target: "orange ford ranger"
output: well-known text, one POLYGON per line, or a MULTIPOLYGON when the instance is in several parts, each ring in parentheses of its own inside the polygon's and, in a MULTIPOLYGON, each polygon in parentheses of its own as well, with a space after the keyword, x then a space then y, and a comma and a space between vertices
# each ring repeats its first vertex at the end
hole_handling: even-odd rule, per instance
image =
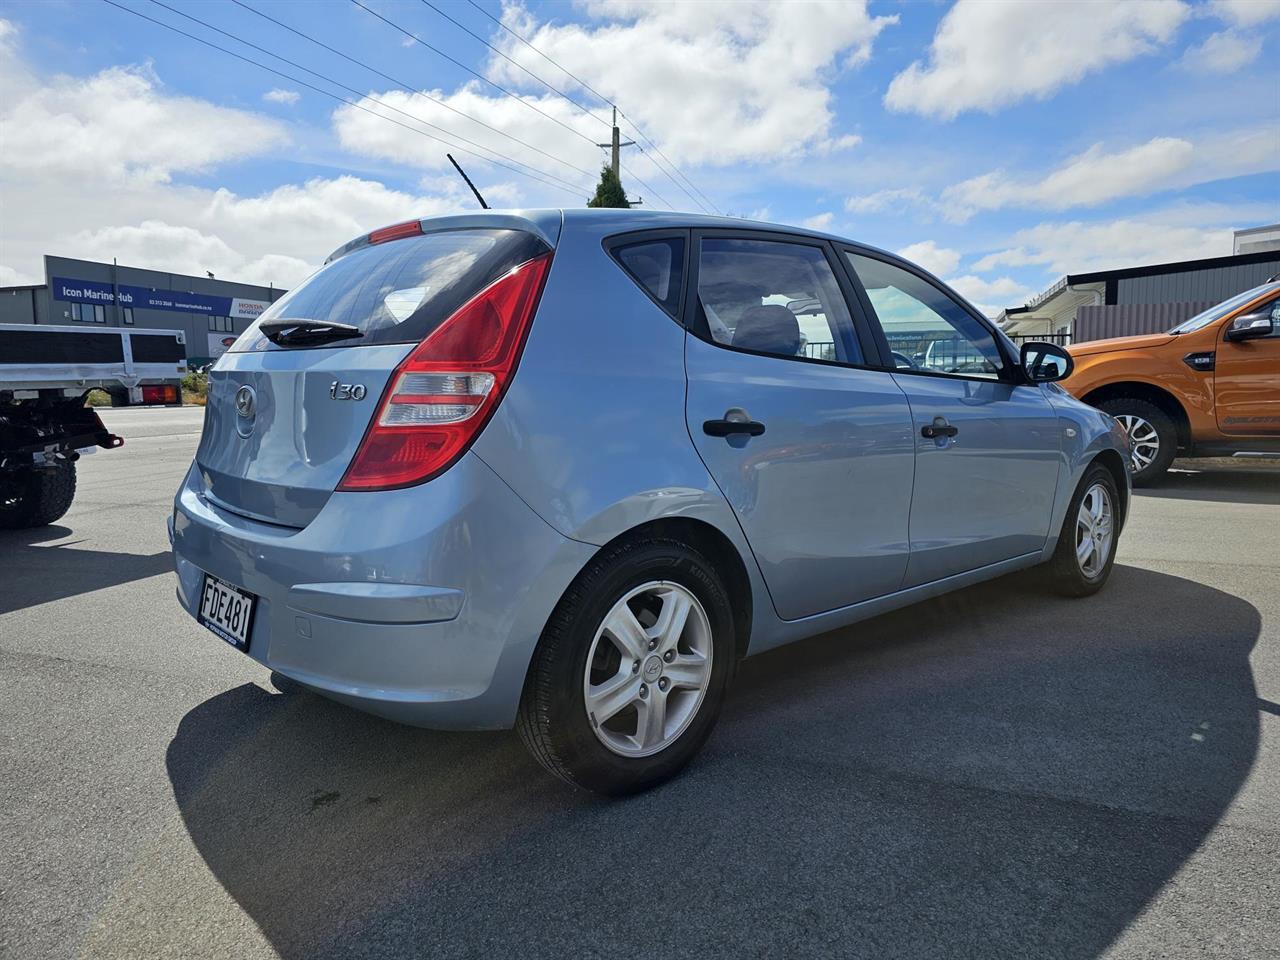
POLYGON ((1074 371, 1062 384, 1069 392, 1118 419, 1130 436, 1134 486, 1153 483, 1165 473, 1175 456, 1198 457, 1255 453, 1280 455, 1280 283, 1272 281, 1228 299, 1164 333, 1086 342, 1067 347, 1074 361, 1074 371))

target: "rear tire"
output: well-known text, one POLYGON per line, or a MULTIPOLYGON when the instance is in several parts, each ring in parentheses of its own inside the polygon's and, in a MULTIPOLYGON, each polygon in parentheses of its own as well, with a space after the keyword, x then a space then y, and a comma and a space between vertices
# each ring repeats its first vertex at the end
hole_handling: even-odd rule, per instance
POLYGON ((1147 401, 1130 397, 1122 397, 1101 403, 1098 407, 1118 420, 1130 435, 1132 474, 1132 482, 1135 487, 1147 486, 1161 480, 1176 456, 1178 439, 1177 427, 1172 418, 1161 408, 1147 401))
POLYGON ((531 754, 551 773, 581 788, 613 797, 646 790, 674 776, 700 749, 716 723, 736 660, 735 627, 728 595, 708 558, 685 544, 653 537, 604 550, 574 581, 550 618, 530 665, 516 726, 531 754))
POLYGON ((1054 554, 1043 571, 1049 587, 1064 596, 1083 597, 1096 593, 1105 585, 1114 564, 1121 522, 1119 494, 1112 474, 1105 466, 1095 463, 1087 469, 1070 502, 1054 554), (1105 532, 1105 539, 1093 534, 1105 532))
POLYGON ((18 529, 38 527, 50 524, 61 518, 69 510, 76 491, 76 472, 74 463, 66 462, 52 468, 42 469, 29 468, 0 475, 0 529, 18 529))

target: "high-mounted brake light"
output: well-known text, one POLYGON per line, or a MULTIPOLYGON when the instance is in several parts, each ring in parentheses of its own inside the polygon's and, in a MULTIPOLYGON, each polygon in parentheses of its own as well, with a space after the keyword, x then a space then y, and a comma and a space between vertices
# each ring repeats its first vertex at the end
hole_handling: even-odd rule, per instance
POLYGON ((375 415, 338 488, 344 491, 381 490, 412 485, 431 479, 456 462, 483 429, 514 374, 553 256, 548 252, 517 267, 472 298, 422 341, 393 373, 375 415))
POLYGON ((411 220, 372 231, 368 236, 368 243, 372 245, 383 242, 422 234, 421 222, 417 220, 411 220))

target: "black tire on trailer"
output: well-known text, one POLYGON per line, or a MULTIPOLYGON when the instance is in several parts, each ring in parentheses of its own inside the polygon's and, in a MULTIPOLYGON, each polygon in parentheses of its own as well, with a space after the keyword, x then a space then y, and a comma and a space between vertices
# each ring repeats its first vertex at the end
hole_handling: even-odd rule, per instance
POLYGON ((1099 404, 1099 408, 1118 420, 1130 435, 1133 485, 1138 488, 1160 481, 1176 457, 1178 439, 1177 428, 1173 420, 1164 410, 1148 401, 1132 397, 1118 397, 1099 404))
POLYGON ((549 619, 531 663, 517 720, 517 729, 532 754, 548 771, 581 788, 614 797, 639 792, 673 777, 698 751, 716 723, 736 662, 734 617, 728 594, 711 561, 689 545, 655 536, 606 548, 574 581, 549 619))
POLYGON ((0 475, 0 529, 21 529, 48 525, 60 519, 70 508, 76 492, 76 471, 74 463, 67 462, 51 468, 29 468, 0 475))

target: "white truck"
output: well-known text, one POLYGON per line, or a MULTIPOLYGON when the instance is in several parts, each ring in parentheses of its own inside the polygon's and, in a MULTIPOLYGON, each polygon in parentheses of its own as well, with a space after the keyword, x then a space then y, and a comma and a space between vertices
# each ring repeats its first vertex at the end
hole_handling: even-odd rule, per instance
POLYGON ((110 433, 86 399, 92 389, 104 390, 114 405, 151 404, 181 405, 181 381, 187 371, 185 335, 177 330, 105 328, 88 330, 81 327, 0 324, 0 530, 50 525, 68 511, 76 491, 76 461, 82 451, 100 447, 110 449, 123 445, 124 439, 110 433))

